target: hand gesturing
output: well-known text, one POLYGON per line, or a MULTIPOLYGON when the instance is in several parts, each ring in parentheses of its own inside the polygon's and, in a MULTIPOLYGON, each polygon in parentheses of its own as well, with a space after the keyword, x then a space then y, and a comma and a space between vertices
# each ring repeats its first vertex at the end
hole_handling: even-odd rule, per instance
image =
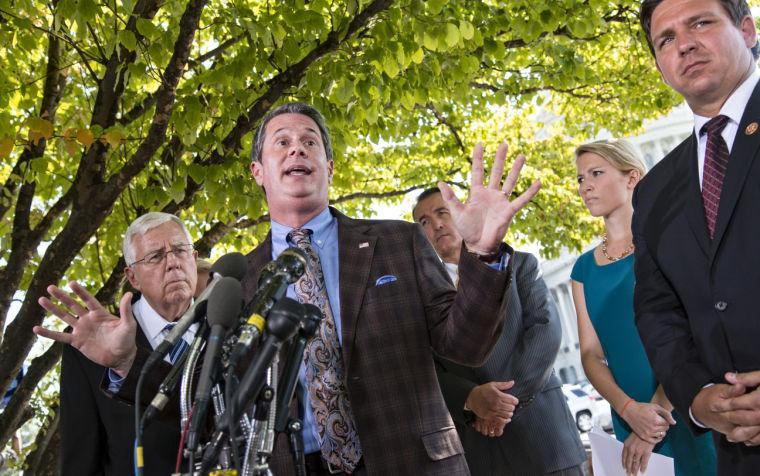
POLYGON ((442 182, 438 184, 443 198, 451 213, 451 217, 455 227, 462 237, 468 250, 485 255, 496 252, 506 233, 510 224, 516 213, 526 205, 536 194, 540 188, 540 181, 536 181, 524 192, 514 200, 509 200, 525 161, 525 157, 519 154, 503 184, 501 184, 507 149, 506 143, 502 143, 497 150, 488 185, 484 186, 483 144, 476 145, 472 157, 471 189, 467 200, 463 203, 458 200, 449 186, 442 182))
POLYGON ((120 318, 111 314, 84 288, 76 282, 71 282, 70 287, 85 305, 83 305, 53 284, 47 288, 50 295, 58 300, 66 309, 61 307, 45 297, 41 297, 38 301, 41 306, 62 320, 73 329, 71 333, 59 332, 36 325, 33 330, 38 335, 71 345, 92 361, 100 365, 111 368, 122 376, 126 375, 134 360, 136 352, 135 337, 136 325, 131 312, 131 293, 125 293, 120 302, 120 318))

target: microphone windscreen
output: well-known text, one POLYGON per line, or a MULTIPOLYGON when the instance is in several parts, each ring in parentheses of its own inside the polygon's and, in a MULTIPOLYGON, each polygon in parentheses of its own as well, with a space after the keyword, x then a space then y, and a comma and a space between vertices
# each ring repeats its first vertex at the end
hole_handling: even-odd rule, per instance
POLYGON ((291 298, 287 297, 284 297, 278 300, 271 311, 288 314, 300 320, 304 316, 305 312, 305 308, 303 304, 291 298))
POLYGON ((237 279, 238 281, 242 280, 246 273, 247 263, 244 255, 239 252, 233 252, 221 256, 212 266, 210 270, 223 276, 231 277, 237 279))
POLYGON ((309 303, 304 303, 303 305, 306 318, 311 319, 316 321, 320 321, 323 317, 323 313, 319 307, 313 304, 309 303))
POLYGON ((284 341, 290 338, 304 316, 305 311, 303 305, 296 300, 286 297, 281 297, 276 303, 269 313, 267 319, 267 330, 269 334, 276 336, 279 340, 284 341))
POLYGON ((230 277, 223 277, 216 285, 209 296, 207 308, 207 318, 210 326, 220 325, 227 329, 231 328, 237 321, 243 304, 243 296, 242 285, 237 279, 230 277))

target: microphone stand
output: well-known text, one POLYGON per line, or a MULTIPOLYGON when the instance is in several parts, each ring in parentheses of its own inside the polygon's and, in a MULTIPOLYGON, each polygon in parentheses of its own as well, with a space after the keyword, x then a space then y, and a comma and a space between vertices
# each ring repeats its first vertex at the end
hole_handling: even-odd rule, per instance
POLYGON ((305 461, 305 452, 303 438, 303 424, 301 420, 296 418, 292 418, 288 421, 287 432, 293 454, 296 476, 307 476, 305 461))
POLYGON ((276 392, 279 358, 276 354, 267 372, 267 383, 259 394, 255 403, 253 427, 248 439, 245 454, 245 460, 242 472, 242 476, 263 475, 271 475, 268 462, 273 450, 275 439, 274 424, 277 397, 276 392))
POLYGON ((297 314, 300 304, 284 297, 279 304, 284 306, 282 310, 274 309, 269 314, 267 322, 267 333, 254 358, 243 377, 234 395, 229 399, 227 409, 208 445, 204 450, 201 467, 201 474, 205 474, 215 460, 223 442, 227 437, 234 434, 234 424, 238 419, 250 399, 258 396, 264 386, 270 364, 276 356, 283 343, 290 339, 297 331, 301 320, 297 314))
POLYGON ((165 407, 169 400, 169 396, 174 389, 185 367, 185 363, 195 348, 202 346, 203 336, 207 330, 207 325, 205 320, 199 329, 191 346, 176 362, 161 384, 157 393, 143 415, 141 421, 141 425, 143 429, 165 407))
POLYGON ((297 475, 306 475, 305 459, 303 439, 303 424, 301 420, 288 418, 290 406, 297 385, 300 368, 303 361, 305 348, 307 344, 316 333, 320 326, 323 315, 321 311, 317 306, 308 303, 304 305, 305 314, 300 324, 298 332, 290 349, 282 379, 278 388, 275 423, 274 427, 276 434, 287 432, 289 439, 293 460, 297 475))
POLYGON ((194 375, 198 364, 208 328, 206 321, 204 321, 202 332, 197 333, 195 338, 192 344, 186 353, 188 355, 186 364, 183 369, 180 388, 180 406, 181 424, 180 431, 184 429, 190 418, 192 405, 191 397, 194 375))

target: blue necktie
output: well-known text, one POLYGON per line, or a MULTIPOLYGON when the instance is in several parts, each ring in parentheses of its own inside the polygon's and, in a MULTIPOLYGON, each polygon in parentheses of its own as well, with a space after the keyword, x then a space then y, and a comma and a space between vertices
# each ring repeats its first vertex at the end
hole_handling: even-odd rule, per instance
MULTIPOLYGON (((181 337, 173 346, 169 353, 169 358, 172 365, 182 356, 189 346, 189 344, 181 337)), ((165 337, 172 330, 176 323, 169 323, 163 329, 162 333, 165 337)))

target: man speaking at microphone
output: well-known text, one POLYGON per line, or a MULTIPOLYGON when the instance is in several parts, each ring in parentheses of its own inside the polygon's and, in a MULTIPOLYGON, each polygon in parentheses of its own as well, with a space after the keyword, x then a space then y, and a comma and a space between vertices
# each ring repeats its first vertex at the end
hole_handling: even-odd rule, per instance
MULTIPOLYGON (((121 388, 132 385, 145 357, 162 341, 170 325, 190 307, 196 286, 197 273, 191 237, 181 221, 174 215, 155 212, 138 217, 128 228, 123 241, 126 278, 139 294, 125 293, 120 302, 120 318, 112 315, 78 283, 71 283, 71 288, 82 304, 57 287, 51 285, 47 291, 64 306, 57 305, 46 298, 40 298, 40 304, 72 327, 70 335, 36 327, 35 333, 69 344, 63 350, 60 386, 61 475, 134 475, 133 455, 135 438, 133 407, 107 396, 106 391, 118 392, 121 388)), ((164 476, 173 473, 180 438, 179 421, 156 421, 146 428, 143 439, 146 475, 164 476)), ((168 367, 187 347, 196 332, 196 324, 189 328, 164 361, 155 366, 155 373, 167 373, 158 366, 168 367)))
MULTIPOLYGON (((333 175, 333 160, 329 132, 319 111, 303 103, 289 103, 270 112, 263 120, 254 139, 251 169, 254 179, 265 190, 271 221, 271 231, 263 243, 248 256, 249 270, 243 284, 247 299, 253 295, 262 267, 290 245, 301 248, 309 258, 308 272, 288 291, 293 296, 320 307, 324 315, 319 331, 307 347, 297 395, 304 426, 304 442, 309 475, 336 474, 469 474, 461 445, 437 383, 432 351, 463 364, 477 365, 483 362, 499 335, 501 326, 499 310, 509 279, 509 249, 501 244, 512 218, 539 190, 536 182, 516 200, 509 200, 524 159, 519 158, 501 186, 506 147, 499 147, 488 184, 483 186, 483 149, 478 145, 473 155, 472 185, 467 203, 460 203, 445 183, 441 190, 464 242, 460 267, 460 293, 455 290, 420 227, 407 222, 350 219, 328 205, 329 186, 333 175)), ((294 474, 286 437, 279 437, 271 465, 275 475, 294 474)))

